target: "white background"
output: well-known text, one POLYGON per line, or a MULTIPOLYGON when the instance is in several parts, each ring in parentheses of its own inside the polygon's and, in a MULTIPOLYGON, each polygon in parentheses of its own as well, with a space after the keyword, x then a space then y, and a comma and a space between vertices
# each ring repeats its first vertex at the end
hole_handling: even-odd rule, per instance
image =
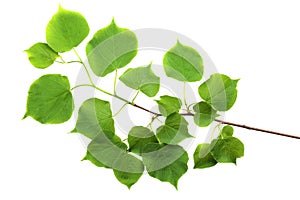
MULTIPOLYGON (((239 92, 236 104, 226 115, 226 120, 263 128, 275 130, 300 136, 299 118, 300 52, 300 5, 296 0, 268 1, 257 0, 245 1, 238 0, 216 1, 174 1, 129 1, 62 0, 40 1, 27 0, 25 1, 2 1, 0 7, 1 36, 0 40, 1 70, 0 77, 1 84, 0 112, 1 129, 0 148, 0 199, 100 199, 106 198, 141 199, 160 199, 164 198, 177 199, 299 199, 300 159, 300 141, 283 137, 236 128, 234 133, 245 143, 245 156, 238 160, 238 165, 225 164, 203 170, 190 170, 179 180, 179 191, 175 190, 170 184, 161 182, 145 175, 129 190, 115 179, 111 171, 95 167, 88 162, 79 162, 86 152, 77 135, 65 134, 74 127, 74 119, 62 125, 42 125, 29 118, 21 121, 25 110, 27 91, 32 81, 45 73, 60 73, 70 75, 71 83, 74 83, 80 65, 65 66, 55 65, 43 71, 33 68, 22 51, 39 41, 45 41, 45 26, 57 9, 59 2, 67 9, 74 10, 82 13, 89 23, 91 30, 88 40, 96 30, 108 24, 113 16, 120 26, 132 29, 143 28, 162 28, 176 31, 185 35, 197 42, 210 56, 220 72, 241 79, 238 86, 239 92)), ((80 52, 84 56, 84 46, 79 46, 80 52)), ((193 154, 193 148, 188 153, 193 154)))

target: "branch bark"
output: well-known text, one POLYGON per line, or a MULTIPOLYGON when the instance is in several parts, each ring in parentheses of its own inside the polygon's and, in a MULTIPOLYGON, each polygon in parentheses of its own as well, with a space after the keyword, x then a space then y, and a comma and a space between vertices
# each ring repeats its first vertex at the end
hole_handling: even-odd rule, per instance
MULTIPOLYGON (((267 133, 280 136, 287 137, 295 139, 300 139, 300 136, 292 135, 278 132, 264 129, 253 127, 246 125, 244 125, 236 123, 224 121, 219 119, 215 119, 214 121, 224 124, 230 125, 233 126, 250 130, 267 133)), ((159 113, 157 113, 143 107, 136 104, 130 104, 133 105, 133 106, 143 110, 156 116, 163 116, 159 113)), ((180 113, 181 115, 186 116, 194 116, 194 113, 180 113)))

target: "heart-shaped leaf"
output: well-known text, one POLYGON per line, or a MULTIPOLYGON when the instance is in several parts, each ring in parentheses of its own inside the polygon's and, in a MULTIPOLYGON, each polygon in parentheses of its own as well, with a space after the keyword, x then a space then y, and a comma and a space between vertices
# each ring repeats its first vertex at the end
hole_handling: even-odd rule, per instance
POLYGON ((242 157, 244 154, 244 146, 242 142, 238 139, 234 137, 227 137, 223 139, 217 139, 211 151, 212 154, 216 161, 217 161, 220 163, 232 163, 236 164, 236 159, 242 157))
POLYGON ((211 124, 218 115, 216 111, 210 105, 205 102, 200 102, 196 104, 195 104, 193 108, 194 112, 195 112, 194 119, 195 124, 196 124, 201 127, 205 127, 211 124))
POLYGON ((165 72, 168 77, 171 77, 177 80, 185 82, 193 82, 201 80, 203 73, 203 62, 202 58, 198 52, 194 49, 192 47, 186 46, 177 41, 176 45, 169 50, 164 56, 163 63, 165 72))
POLYGON ((160 84, 160 78, 155 75, 151 68, 151 64, 146 67, 130 68, 124 72, 124 73, 119 79, 127 86, 133 89, 138 90, 142 92, 148 96, 151 97, 155 96, 159 90, 160 84))
POLYGON ((201 169, 211 167, 216 165, 217 163, 217 162, 212 155, 210 151, 210 144, 206 143, 202 143, 204 144, 199 144, 196 149, 194 153, 194 168, 198 168, 201 169))
POLYGON ((42 69, 46 68, 53 64, 58 57, 59 57, 58 53, 53 50, 48 44, 44 43, 37 43, 35 44, 27 50, 24 51, 27 53, 29 60, 34 67, 42 69))
POLYGON ((181 147, 177 145, 162 145, 153 143, 146 146, 142 155, 143 161, 146 167, 147 171, 149 175, 162 181, 171 183, 177 190, 178 181, 181 176, 186 172, 188 168, 187 164, 188 160, 188 155, 186 151, 181 147))
POLYGON ((136 37, 134 33, 127 29, 118 27, 113 19, 111 24, 104 28, 99 30, 94 36, 91 41, 89 41, 86 47, 86 52, 89 63, 92 70, 97 76, 103 77, 117 69, 125 66, 136 56, 137 52, 138 42, 136 37))
POLYGON ((188 132, 188 123, 184 118, 184 117, 177 113, 173 113, 166 118, 165 124, 157 128, 156 133, 157 131, 157 138, 158 138, 160 142, 168 144, 177 144, 187 138, 193 137, 188 132))
POLYGON ((95 163, 95 159, 105 167, 113 169, 116 177, 121 183, 126 185, 129 188, 138 181, 142 174, 144 170, 144 166, 142 161, 131 155, 127 151, 127 146, 123 143, 119 137, 115 135, 111 137, 107 137, 107 134, 103 133, 99 133, 91 142, 88 146, 88 152, 93 156, 91 162, 95 163))
POLYGON ((130 151, 139 154, 143 153, 143 149, 147 144, 152 143, 158 143, 157 139, 153 132, 147 128, 145 127, 140 126, 136 126, 130 129, 128 136, 129 150, 130 151))
POLYGON ((89 32, 89 27, 87 22, 81 14, 77 12, 66 10, 60 6, 58 11, 52 18, 48 24, 46 30, 46 39, 49 46, 57 52, 64 52, 68 51, 77 46, 86 38, 89 32))
POLYGON ((28 92, 27 105, 27 109, 26 113, 23 118, 30 116, 39 122, 43 124, 57 124, 62 123, 70 119, 74 108, 74 104, 72 94, 70 90, 70 84, 68 78, 59 74, 49 74, 41 77, 32 83, 28 92))
POLYGON ((160 113, 164 116, 167 116, 175 112, 177 112, 178 113, 182 105, 182 103, 180 99, 179 98, 166 95, 160 97, 160 100, 156 100, 156 101, 158 104, 160 113))
POLYGON ((226 111, 230 109, 234 104, 236 100, 237 94, 237 88, 236 90, 238 80, 233 80, 227 76, 222 74, 212 74, 209 79, 199 86, 198 90, 199 94, 203 100, 204 100, 210 104, 211 104, 213 108, 219 111, 226 111))
POLYGON ((114 123, 110 106, 110 102, 95 98, 92 98, 87 100, 83 103, 79 109, 78 113, 78 117, 75 129, 71 132, 78 132, 91 139, 93 139, 99 132, 113 133, 115 132, 114 123))

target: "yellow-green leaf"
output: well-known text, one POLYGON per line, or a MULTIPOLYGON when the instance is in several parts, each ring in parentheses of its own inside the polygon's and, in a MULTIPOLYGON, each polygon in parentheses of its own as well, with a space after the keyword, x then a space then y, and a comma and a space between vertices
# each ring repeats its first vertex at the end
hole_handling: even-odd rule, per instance
POLYGON ((58 53, 53 50, 48 44, 44 43, 36 43, 27 50, 24 51, 27 53, 30 62, 34 67, 42 69, 46 68, 53 64, 58 57, 59 57, 58 53))
POLYGON ((46 30, 46 39, 49 46, 57 52, 64 52, 68 51, 77 46, 86 38, 89 32, 89 27, 87 22, 81 14, 77 12, 67 10, 61 7, 60 6, 58 11, 52 18, 48 24, 46 30))

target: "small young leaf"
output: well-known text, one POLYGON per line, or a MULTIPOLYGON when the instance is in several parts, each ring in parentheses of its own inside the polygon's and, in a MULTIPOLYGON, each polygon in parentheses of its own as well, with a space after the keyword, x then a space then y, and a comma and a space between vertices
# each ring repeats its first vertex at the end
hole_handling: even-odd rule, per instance
POLYGON ((99 30, 94 36, 91 41, 89 41, 86 47, 86 52, 89 63, 92 70, 97 76, 103 77, 117 69, 125 66, 136 56, 137 52, 138 42, 136 37, 134 33, 127 29, 118 27, 113 19, 111 24, 104 28, 99 30))
POLYGON ((209 79, 199 86, 198 90, 199 94, 203 100, 207 101, 208 103, 212 105, 213 108, 219 111, 226 111, 230 109, 232 107, 236 100, 237 94, 237 90, 236 88, 238 80, 233 80, 228 77, 228 76, 221 74, 213 74, 209 79))
POLYGON ((46 39, 49 46, 57 52, 64 52, 68 51, 77 46, 85 39, 89 32, 89 27, 87 22, 83 16, 80 13, 66 10, 61 7, 60 6, 58 11, 52 18, 48 24, 46 30, 46 39))
POLYGON ((157 144, 151 143, 153 144, 148 144, 145 148, 145 153, 142 154, 143 161, 146 167, 147 171, 149 175, 162 181, 171 183, 177 190, 178 181, 181 176, 186 172, 188 168, 187 164, 188 160, 188 155, 186 151, 181 147, 177 145, 163 145, 157 144))
POLYGON ((177 113, 173 113, 166 118, 165 124, 157 128, 157 138, 158 138, 160 142, 168 144, 177 144, 187 138, 193 137, 188 132, 188 123, 185 119, 184 117, 177 113))
POLYGON ((194 168, 200 168, 198 169, 208 168, 216 165, 217 163, 217 162, 211 154, 210 149, 210 144, 206 143, 205 143, 198 145, 194 153, 194 168))
POLYGON ((195 124, 196 124, 201 127, 205 127, 211 124, 211 122, 213 122, 215 118, 216 117, 218 116, 217 112, 211 106, 205 102, 200 102, 195 105, 194 104, 193 110, 195 111, 194 120, 195 124))
POLYGON ((74 104, 72 94, 70 90, 70 84, 68 78, 59 74, 49 74, 41 77, 35 81, 31 85, 28 93, 27 104, 27 109, 26 113, 23 118, 30 116, 39 122, 43 124, 57 124, 62 123, 70 119, 74 108, 74 104))
POLYGON ((119 79, 126 85, 131 88, 137 90, 139 90, 148 96, 151 97, 155 96, 159 90, 160 82, 160 78, 155 75, 151 69, 151 64, 146 67, 130 68, 127 70, 125 72, 119 79))
POLYGON ((153 132, 147 128, 145 127, 140 126, 136 126, 130 129, 128 136, 129 150, 130 151, 134 153, 141 154, 143 151, 143 149, 147 144, 152 143, 158 143, 157 139, 153 132))
POLYGON ((211 151, 212 154, 216 161, 220 163, 232 163, 236 164, 236 159, 242 157, 244 154, 244 146, 242 142, 238 139, 234 137, 227 137, 223 139, 217 139, 217 140, 211 151))
POLYGON ((123 143, 119 137, 115 135, 112 137, 107 137, 107 135, 103 133, 99 133, 91 142, 88 146, 88 152, 92 155, 93 159, 95 159, 100 163, 109 168, 113 169, 116 177, 121 183, 126 185, 129 189, 134 183, 136 183, 142 174, 144 170, 144 166, 142 161, 131 155, 127 153, 127 146, 123 143))
POLYGON ((225 126, 223 127, 221 132, 221 136, 225 138, 225 137, 229 137, 233 135, 234 130, 232 126, 226 125, 228 126, 225 126))
POLYGON ((79 109, 78 114, 78 118, 76 124, 75 130, 80 133, 89 138, 92 139, 100 132, 114 133, 115 131, 114 125, 114 121, 112 117, 112 114, 109 102, 95 98, 92 98, 87 100, 83 103, 79 109))
POLYGON ((187 82, 193 82, 201 80, 203 73, 203 63, 202 58, 198 52, 194 49, 188 46, 186 46, 177 41, 176 45, 169 50, 165 55, 163 61, 164 69, 166 73, 166 75, 180 81, 187 82))
POLYGON ((164 116, 167 116, 175 112, 179 112, 180 108, 181 108, 182 104, 181 100, 178 98, 166 95, 160 97, 160 100, 156 100, 156 101, 158 104, 160 113, 164 116))
POLYGON ((44 43, 36 43, 27 50, 24 51, 27 53, 29 60, 34 67, 42 69, 46 68, 53 64, 56 59, 57 58, 59 57, 58 53, 53 50, 48 44, 44 43))

